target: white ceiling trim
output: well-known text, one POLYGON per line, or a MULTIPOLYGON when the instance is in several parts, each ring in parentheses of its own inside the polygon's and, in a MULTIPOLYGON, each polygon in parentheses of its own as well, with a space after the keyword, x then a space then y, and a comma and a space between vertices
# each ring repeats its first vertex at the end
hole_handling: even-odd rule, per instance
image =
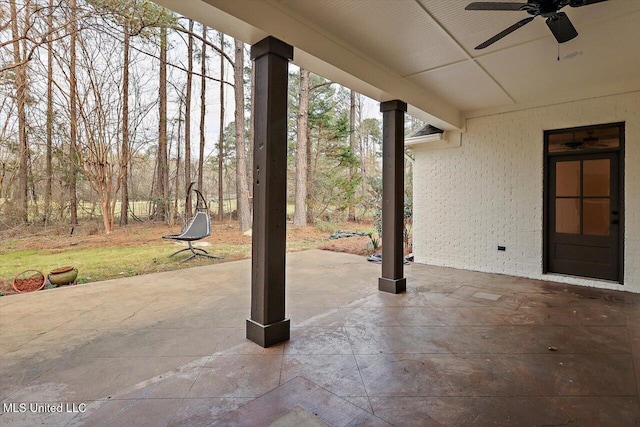
MULTIPOLYGON (((414 0, 436 25, 459 49, 465 56, 469 60, 479 69, 500 88, 501 91, 515 104, 516 102, 510 93, 481 65, 472 56, 463 46, 454 35, 444 27, 439 20, 434 17, 423 3, 421 0, 414 0)), ((452 64, 448 64, 447 66, 452 64)))
POLYGON ((577 98, 573 96, 568 96, 555 102, 551 103, 545 100, 518 103, 518 104, 510 106, 500 106, 466 111, 462 114, 464 120, 500 114, 533 109, 558 105, 567 104, 575 102, 608 97, 630 93, 640 92, 635 84, 629 84, 628 87, 622 88, 616 91, 611 91, 605 94, 595 94, 587 93, 582 97, 577 98))
POLYGON ((463 59, 450 62, 440 65, 426 68, 409 74, 403 75, 404 78, 409 78, 433 71, 439 70, 445 68, 451 67, 465 63, 469 62, 468 58, 463 59))

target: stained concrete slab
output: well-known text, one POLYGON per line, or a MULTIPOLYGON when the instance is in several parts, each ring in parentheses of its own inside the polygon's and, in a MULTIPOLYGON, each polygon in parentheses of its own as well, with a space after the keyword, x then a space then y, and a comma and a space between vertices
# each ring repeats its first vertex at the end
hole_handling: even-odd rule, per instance
POLYGON ((268 427, 297 427, 301 426, 314 427, 328 427, 330 426, 315 415, 310 413, 297 405, 296 407, 291 410, 281 417, 271 423, 268 427))
POLYGON ((245 338, 244 320, 250 313, 250 260, 239 261, 0 298, 0 376, 1 426, 144 425, 167 426, 250 425, 272 422, 298 406, 333 426, 529 425, 556 424, 635 426, 640 424, 640 296, 498 275, 413 264, 406 267, 408 292, 394 296, 376 290, 381 266, 365 262, 364 257, 321 251, 288 254, 287 275, 287 314, 292 320, 291 340, 264 350, 245 338), (41 413, 11 411, 12 405, 22 403, 83 405, 83 412, 41 413), (500 298, 478 298, 479 292, 500 298))

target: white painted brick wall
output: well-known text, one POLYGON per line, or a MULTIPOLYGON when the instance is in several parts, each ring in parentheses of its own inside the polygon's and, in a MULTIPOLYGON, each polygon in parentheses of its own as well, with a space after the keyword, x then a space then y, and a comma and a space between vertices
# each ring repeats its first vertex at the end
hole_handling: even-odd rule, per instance
POLYGON ((640 294, 640 91, 623 94, 468 119, 460 148, 432 150, 415 146, 414 182, 414 251, 416 262, 480 271, 501 273, 525 277, 635 292, 640 294), (543 168, 543 130, 625 121, 626 130, 625 165, 625 267, 624 286, 603 281, 542 274, 543 168), (505 252, 496 251, 499 244, 507 247, 505 252))

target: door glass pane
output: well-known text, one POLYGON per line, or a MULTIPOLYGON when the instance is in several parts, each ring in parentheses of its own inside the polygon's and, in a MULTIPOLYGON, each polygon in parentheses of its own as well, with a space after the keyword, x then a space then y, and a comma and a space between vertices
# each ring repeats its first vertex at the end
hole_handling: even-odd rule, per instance
POLYGON ((556 220, 555 229, 557 233, 580 234, 580 198, 556 198, 556 220))
POLYGON ((598 160, 585 160, 583 163, 583 196, 610 196, 610 159, 600 159, 598 160))
POLYGON ((580 161, 565 161, 565 162, 556 162, 556 196, 567 197, 576 196, 580 196, 580 161))
POLYGON ((610 206, 610 202, 608 198, 604 199, 583 199, 583 234, 590 235, 596 235, 605 236, 609 235, 610 220, 609 216, 610 206))

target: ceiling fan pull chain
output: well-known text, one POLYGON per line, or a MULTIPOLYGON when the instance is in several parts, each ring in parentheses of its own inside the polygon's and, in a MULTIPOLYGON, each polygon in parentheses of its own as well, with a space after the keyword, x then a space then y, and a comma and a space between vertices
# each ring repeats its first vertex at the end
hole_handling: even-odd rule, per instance
POLYGON ((557 61, 560 61, 560 44, 558 42, 557 46, 558 52, 557 58, 557 61))

